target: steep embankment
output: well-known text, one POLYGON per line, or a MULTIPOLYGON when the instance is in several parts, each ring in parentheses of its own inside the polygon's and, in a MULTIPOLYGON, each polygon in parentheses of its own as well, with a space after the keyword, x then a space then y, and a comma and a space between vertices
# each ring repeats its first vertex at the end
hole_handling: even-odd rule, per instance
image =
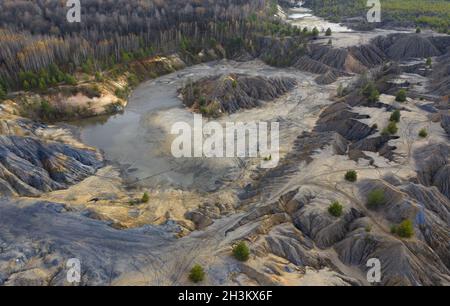
POLYGON ((132 89, 142 81, 162 75, 184 68, 186 65, 177 54, 168 56, 158 56, 131 61, 126 64, 119 64, 113 69, 102 72, 85 72, 79 71, 73 78, 73 84, 58 84, 52 87, 31 91, 22 91, 10 94, 9 104, 14 107, 16 113, 27 118, 49 122, 56 122, 66 120, 72 120, 108 114, 112 114, 122 111, 126 105, 128 97, 132 89))

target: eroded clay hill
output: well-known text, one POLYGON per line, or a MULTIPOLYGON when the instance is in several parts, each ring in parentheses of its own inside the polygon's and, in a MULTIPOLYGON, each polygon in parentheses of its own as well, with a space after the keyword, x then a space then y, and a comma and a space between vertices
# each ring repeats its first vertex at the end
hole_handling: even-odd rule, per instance
POLYGON ((385 36, 379 36, 372 40, 369 44, 353 46, 346 48, 336 48, 332 46, 314 44, 309 47, 305 55, 297 59, 293 66, 299 69, 313 73, 320 74, 316 81, 321 84, 329 84, 335 82, 338 77, 352 73, 360 74, 387 61, 404 61, 419 58, 437 57, 446 54, 450 42, 448 36, 427 36, 419 34, 392 34, 385 36))
POLYGON ((284 77, 274 77, 268 78, 260 76, 254 76, 239 74, 227 74, 204 78, 196 82, 187 84, 181 91, 184 104, 188 107, 207 116, 218 116, 225 113, 234 113, 241 109, 250 109, 258 106, 264 101, 272 101, 281 96, 295 87, 297 82, 293 79, 284 77))
POLYGON ((103 164, 103 157, 95 150, 78 143, 66 129, 51 127, 21 118, 11 117, 7 119, 3 118, 0 122, 0 192, 1 196, 38 196, 43 193, 66 188, 94 174, 103 164))
MULTIPOLYGON (((300 134, 294 144, 293 149, 277 168, 261 173, 239 193, 241 209, 247 213, 226 233, 237 240, 244 239, 252 246, 253 254, 244 271, 263 284, 303 283, 292 279, 294 273, 301 273, 305 279, 314 274, 321 280, 321 284, 345 285, 366 284, 365 273, 367 261, 371 258, 380 259, 384 273, 380 282, 384 285, 448 285, 450 281, 450 270, 449 243, 450 239, 449 160, 449 148, 443 122, 449 116, 447 111, 437 112, 420 110, 420 101, 409 100, 405 103, 396 103, 386 95, 379 101, 369 101, 360 91, 361 82, 368 82, 363 79, 354 83, 349 93, 324 109, 313 130, 300 134), (386 133, 381 131, 394 109, 402 112, 398 132, 386 133), (406 220, 411 220, 414 234, 407 237, 397 234, 397 226, 406 220), (342 215, 337 217, 330 214, 327 208, 335 201, 342 203, 344 208, 342 215), (358 170, 358 181, 353 183, 345 180, 344 175, 349 168, 358 170), (433 134, 424 139, 419 138, 418 131, 425 126, 433 134), (375 191, 383 196, 376 205, 370 204, 371 194, 375 191)), ((395 65, 380 68, 371 78, 374 86, 383 93, 387 90, 395 90, 388 85, 403 72, 395 65)), ((201 212, 208 217, 208 209, 201 212)))
MULTIPOLYGON (((145 215, 173 201, 165 197, 160 205, 151 207, 134 200, 129 203, 122 200, 101 216, 83 208, 77 209, 69 204, 55 204, 66 195, 50 201, 15 198, 19 196, 38 196, 53 190, 64 189, 94 174, 104 163, 98 152, 79 143, 64 129, 32 122, 8 113, 2 119, 0 127, 0 193, 10 198, 0 200, 0 284, 45 285, 66 284, 65 259, 80 256, 84 265, 82 285, 115 284, 170 285, 188 284, 187 274, 194 263, 202 263, 207 273, 206 284, 261 285, 367 285, 366 265, 369 258, 379 259, 382 267, 381 285, 450 285, 450 165, 449 152, 450 118, 447 101, 442 101, 448 90, 448 38, 403 34, 378 38, 368 45, 344 48, 310 45, 308 54, 297 59, 295 68, 319 74, 317 81, 322 84, 330 83, 342 76, 366 72, 366 77, 351 79, 342 93, 326 98, 326 104, 317 107, 315 117, 289 116, 283 117, 283 126, 295 126, 290 131, 294 140, 276 169, 247 168, 244 176, 233 179, 227 187, 230 197, 213 192, 200 194, 186 210, 185 220, 174 219, 168 211, 163 222, 145 215), (250 258, 245 264, 232 258, 231 247, 244 240, 250 248, 250 258), (142 219, 137 228, 116 229, 113 222, 122 216, 119 210, 126 211, 127 217, 142 219), (342 215, 332 215, 329 210, 330 204, 337 201, 342 205, 342 215), (409 60, 417 57, 420 64, 406 66, 386 62, 409 60), (349 169, 357 171, 357 181, 351 182, 344 177, 349 169), (388 129, 394 110, 401 114, 393 129, 388 129), (401 89, 406 90, 405 102, 395 101, 395 94, 401 89), (311 121, 311 129, 294 124, 300 121, 311 121), (433 68, 425 67, 425 57, 433 57, 433 68), (398 230, 406 220, 410 226, 407 233, 398 230), (188 229, 183 237, 175 235, 180 227, 188 229), (371 201, 374 191, 379 196, 371 201)), ((231 73, 203 78, 180 89, 185 106, 209 116, 226 115, 244 109, 251 109, 288 93, 297 86, 296 81, 285 77, 267 77, 231 73)), ((291 98, 290 106, 311 103, 311 97, 291 98)), ((85 198, 94 205, 107 206, 109 200, 96 197, 85 198)), ((99 175, 98 180, 103 179, 113 194, 115 185, 99 175)), ((187 202, 186 193, 180 191, 178 196, 187 202)), ((323 84, 317 91, 331 89, 323 84)), ((242 59, 250 54, 240 54, 242 59)))

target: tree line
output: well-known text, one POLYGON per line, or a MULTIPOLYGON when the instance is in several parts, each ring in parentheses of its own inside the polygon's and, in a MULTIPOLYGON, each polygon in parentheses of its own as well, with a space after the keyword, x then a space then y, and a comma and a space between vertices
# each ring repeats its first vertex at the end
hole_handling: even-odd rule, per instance
POLYGON ((0 2, 0 94, 9 90, 42 88, 60 83, 74 83, 71 73, 81 68, 87 71, 94 71, 111 68, 116 64, 157 54, 177 51, 188 46, 195 48, 211 45, 211 42, 225 43, 239 38, 244 42, 257 33, 290 35, 301 34, 291 27, 270 18, 276 0, 152 0, 82 0, 82 23, 69 23, 66 19, 67 8, 64 1, 41 0, 5 0, 0 2))

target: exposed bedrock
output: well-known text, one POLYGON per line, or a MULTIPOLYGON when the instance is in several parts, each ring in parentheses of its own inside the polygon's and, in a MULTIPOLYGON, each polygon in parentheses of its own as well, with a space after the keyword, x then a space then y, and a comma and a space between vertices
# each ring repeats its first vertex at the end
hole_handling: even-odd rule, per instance
POLYGON ((93 175, 102 164, 101 156, 95 151, 77 148, 60 142, 52 141, 42 141, 36 138, 19 136, 0 136, 0 189, 4 195, 12 195, 15 193, 25 196, 36 196, 43 192, 67 188, 70 185, 74 184, 87 177, 93 175))
POLYGON ((296 86, 296 82, 293 78, 280 77, 268 78, 260 76, 250 76, 239 74, 228 74, 204 78, 192 84, 189 84, 181 90, 183 97, 184 104, 189 107, 206 115, 216 116, 222 113, 234 113, 241 109, 247 109, 257 107, 261 101, 271 101, 281 96, 292 89, 296 86))

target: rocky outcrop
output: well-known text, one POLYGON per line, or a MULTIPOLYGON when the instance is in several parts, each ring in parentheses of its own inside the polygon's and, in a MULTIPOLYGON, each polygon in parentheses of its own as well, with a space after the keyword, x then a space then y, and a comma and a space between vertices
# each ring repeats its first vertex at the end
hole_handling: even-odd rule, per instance
POLYGON ((198 111, 205 115, 214 116, 224 113, 234 113, 241 109, 247 109, 259 106, 262 101, 271 101, 291 90, 297 85, 295 79, 280 77, 272 78, 268 78, 260 76, 250 76, 239 74, 230 74, 228 75, 221 75, 202 79, 181 89, 184 104, 195 111, 198 111))

